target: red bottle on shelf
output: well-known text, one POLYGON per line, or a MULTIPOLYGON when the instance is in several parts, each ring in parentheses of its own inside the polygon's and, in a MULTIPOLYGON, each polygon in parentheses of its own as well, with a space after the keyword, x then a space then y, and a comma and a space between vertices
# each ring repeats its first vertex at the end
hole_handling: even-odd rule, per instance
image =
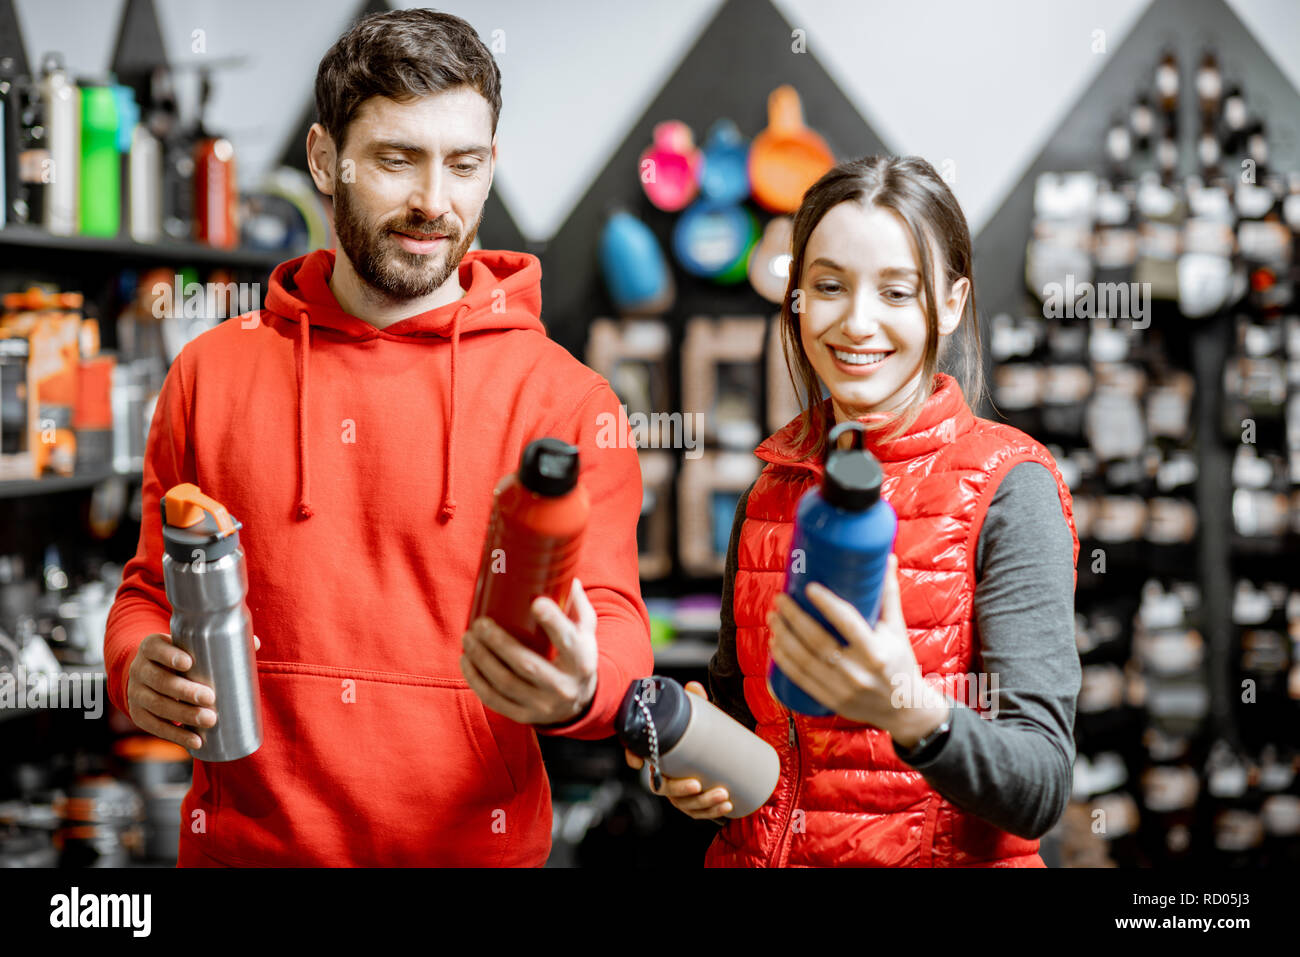
POLYGON ((567 614, 568 599, 590 511, 589 495, 578 482, 578 448, 551 437, 532 441, 524 451, 518 472, 503 477, 494 491, 494 504, 481 559, 469 623, 485 615, 531 650, 551 660, 556 656, 553 643, 531 613, 532 602, 539 597, 549 597, 567 614))
POLYGON ((195 237, 199 242, 216 247, 230 249, 238 247, 240 241, 237 206, 238 200, 234 148, 229 140, 209 133, 204 123, 211 85, 209 75, 204 71, 202 78, 200 116, 194 152, 194 193, 195 237))

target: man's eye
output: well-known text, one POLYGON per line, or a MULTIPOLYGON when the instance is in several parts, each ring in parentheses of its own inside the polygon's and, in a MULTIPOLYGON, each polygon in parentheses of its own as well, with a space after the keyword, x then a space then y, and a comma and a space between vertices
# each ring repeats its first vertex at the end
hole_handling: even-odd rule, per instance
POLYGON ((456 171, 464 173, 473 173, 477 168, 477 164, 473 163, 462 163, 452 166, 456 171))
POLYGON ((382 161, 385 165, 391 168, 398 168, 400 165, 407 164, 406 160, 398 158, 384 158, 382 161))

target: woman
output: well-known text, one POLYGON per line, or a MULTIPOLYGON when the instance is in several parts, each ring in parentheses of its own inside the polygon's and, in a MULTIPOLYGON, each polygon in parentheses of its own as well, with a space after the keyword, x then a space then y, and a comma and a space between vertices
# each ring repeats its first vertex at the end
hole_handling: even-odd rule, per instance
POLYGON ((732 808, 722 787, 703 794, 696 779, 666 779, 661 792, 691 817, 726 823, 705 856, 709 866, 1043 866, 1037 842, 1065 810, 1072 776, 1074 703, 1082 677, 1074 640, 1073 600, 1079 547, 1068 490, 1049 452, 1020 430, 975 417, 965 399, 982 391, 969 227, 953 194, 929 164, 918 158, 869 157, 835 167, 808 190, 794 221, 790 280, 780 318, 787 361, 802 396, 822 396, 755 450, 766 465, 737 508, 724 582, 723 625, 708 675, 713 700, 775 747, 781 758, 781 780, 765 807, 741 820, 723 817, 732 808), (821 477, 829 429, 849 419, 868 425, 867 446, 883 464, 883 494, 899 515, 898 533, 886 578, 881 619, 873 629, 852 606, 814 585, 807 594, 848 643, 842 647, 781 592, 797 501, 821 477), (823 719, 791 713, 771 695, 766 680, 769 659, 835 715, 823 719), (959 331, 964 387, 937 368, 959 331))

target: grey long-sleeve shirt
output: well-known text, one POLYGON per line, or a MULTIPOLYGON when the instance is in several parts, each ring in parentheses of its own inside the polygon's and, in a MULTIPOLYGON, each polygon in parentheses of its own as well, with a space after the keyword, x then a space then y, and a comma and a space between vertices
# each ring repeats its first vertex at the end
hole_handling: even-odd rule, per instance
MULTIPOLYGON (((977 545, 977 584, 974 599, 975 621, 982 658, 978 670, 998 676, 996 718, 984 719, 964 703, 953 702, 950 734, 934 753, 910 764, 922 773, 930 785, 956 806, 1018 836, 1036 840, 1049 830, 1061 816, 1069 799, 1075 753, 1073 727, 1082 671, 1075 642, 1073 545, 1052 473, 1038 462, 1022 462, 1007 471, 990 503, 977 545)), ((733 590, 740 530, 751 485, 737 506, 726 564, 719 647, 709 666, 710 698, 752 730, 756 723, 744 700, 741 673, 736 659, 733 590)))

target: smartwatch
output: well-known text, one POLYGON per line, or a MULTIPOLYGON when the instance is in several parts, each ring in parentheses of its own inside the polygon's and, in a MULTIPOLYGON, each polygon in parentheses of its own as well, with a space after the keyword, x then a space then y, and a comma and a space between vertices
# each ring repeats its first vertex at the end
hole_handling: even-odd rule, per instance
POLYGON ((910 749, 904 748, 895 741, 894 746, 899 756, 909 763, 915 764, 924 762, 937 754, 949 735, 951 728, 951 709, 949 716, 939 726, 916 742, 915 746, 910 749))

